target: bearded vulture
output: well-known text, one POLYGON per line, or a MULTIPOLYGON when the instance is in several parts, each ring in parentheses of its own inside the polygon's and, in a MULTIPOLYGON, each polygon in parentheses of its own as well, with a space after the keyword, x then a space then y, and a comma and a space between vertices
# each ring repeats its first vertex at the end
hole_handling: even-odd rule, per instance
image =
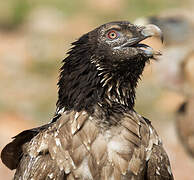
POLYGON ((144 118, 134 110, 135 92, 136 87, 145 66, 151 59, 155 59, 160 53, 155 51, 147 45, 141 43, 142 40, 154 36, 162 37, 161 31, 156 25, 136 26, 126 21, 118 21, 104 24, 80 37, 77 41, 72 43, 72 47, 68 53, 68 56, 63 60, 63 64, 60 70, 58 97, 56 113, 51 122, 40 127, 24 131, 14 137, 12 142, 5 146, 1 153, 1 159, 6 166, 11 169, 16 169, 14 180, 48 180, 52 179, 59 180, 172 180, 173 178, 168 157, 164 149, 160 138, 148 119, 144 118))

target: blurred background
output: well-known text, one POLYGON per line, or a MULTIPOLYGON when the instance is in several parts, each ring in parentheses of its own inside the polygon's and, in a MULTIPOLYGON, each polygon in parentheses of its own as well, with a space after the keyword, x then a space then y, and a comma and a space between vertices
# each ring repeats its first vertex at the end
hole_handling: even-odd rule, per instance
MULTIPOLYGON (((84 0, 80 1, 74 0, 8 0, 1 1, 0 8, 0 118, 0 151, 11 139, 16 134, 26 129, 41 125, 50 121, 55 111, 55 105, 57 98, 57 90, 58 70, 61 65, 61 61, 66 55, 67 50, 70 48, 70 43, 74 41, 80 36, 98 26, 109 21, 122 20, 128 20, 138 24, 155 23, 164 30, 165 40, 163 45, 158 41, 154 39, 148 41, 153 47, 162 51, 163 55, 158 62, 153 61, 146 67, 141 81, 137 90, 137 99, 136 108, 137 112, 151 120, 161 137, 170 158, 173 172, 176 180, 193 180, 194 172, 194 160, 183 145, 177 135, 177 111, 183 102, 192 99, 194 79, 193 71, 194 65, 194 47, 192 43, 194 39, 194 1, 190 0, 103 0, 84 0)), ((14 171, 8 170, 0 161, 0 175, 1 179, 8 180, 12 178, 14 171)), ((186 127, 194 124, 191 118, 186 127)), ((189 138, 189 143, 194 145, 194 139, 189 138)), ((194 135, 194 129, 191 129, 189 133, 194 135)))

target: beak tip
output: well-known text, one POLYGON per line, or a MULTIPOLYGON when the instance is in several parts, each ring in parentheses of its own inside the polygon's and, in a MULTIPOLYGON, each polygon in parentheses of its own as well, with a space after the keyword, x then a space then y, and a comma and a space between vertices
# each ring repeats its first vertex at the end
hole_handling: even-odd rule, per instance
POLYGON ((163 44, 164 39, 163 34, 160 28, 157 26, 153 24, 149 24, 145 26, 141 33, 146 37, 159 37, 161 40, 163 44))

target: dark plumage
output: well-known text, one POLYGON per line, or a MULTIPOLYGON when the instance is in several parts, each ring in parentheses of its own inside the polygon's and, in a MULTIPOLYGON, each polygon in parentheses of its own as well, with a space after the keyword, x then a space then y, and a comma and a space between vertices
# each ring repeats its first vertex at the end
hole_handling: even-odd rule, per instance
POLYGON ((152 58, 159 54, 150 47, 139 42, 151 36, 161 36, 161 31, 157 26, 151 25, 143 27, 138 27, 125 21, 107 23, 84 35, 74 43, 72 48, 68 53, 68 57, 64 59, 58 84, 59 88, 56 114, 51 123, 41 127, 25 131, 16 136, 13 141, 4 148, 1 154, 2 161, 9 169, 16 169, 14 179, 37 179, 83 179, 88 180, 111 179, 118 180, 122 179, 149 180, 171 180, 173 178, 168 157, 162 146, 161 141, 149 120, 145 119, 134 111, 135 88, 144 68, 145 64, 152 58))

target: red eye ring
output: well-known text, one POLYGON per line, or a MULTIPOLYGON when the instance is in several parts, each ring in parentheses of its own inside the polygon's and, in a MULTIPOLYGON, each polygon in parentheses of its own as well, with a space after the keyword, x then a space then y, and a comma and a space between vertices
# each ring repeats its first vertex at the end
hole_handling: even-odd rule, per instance
POLYGON ((107 33, 107 37, 112 40, 117 38, 118 37, 118 33, 116 31, 112 30, 107 33))

